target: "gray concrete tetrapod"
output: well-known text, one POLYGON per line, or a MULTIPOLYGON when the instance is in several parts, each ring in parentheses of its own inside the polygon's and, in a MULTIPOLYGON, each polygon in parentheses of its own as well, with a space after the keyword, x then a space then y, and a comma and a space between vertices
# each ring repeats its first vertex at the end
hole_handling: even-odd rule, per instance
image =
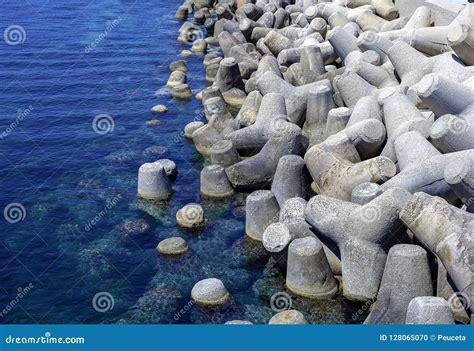
POLYGON ((255 123, 261 104, 262 96, 259 92, 254 90, 249 93, 245 101, 236 118, 239 122, 241 126, 249 126, 255 123))
POLYGON ((336 90, 336 94, 341 98, 346 106, 352 110, 355 106, 358 100, 363 97, 371 95, 376 95, 378 91, 377 87, 371 84, 361 77, 358 73, 354 72, 347 72, 347 71, 342 74, 335 77, 333 80, 336 90))
MULTIPOLYGON (((334 151, 338 145, 346 144, 347 140, 349 140, 357 155, 355 159, 348 157, 344 157, 349 161, 354 162, 358 162, 361 160, 367 160, 379 156, 381 150, 386 140, 386 130, 384 124, 380 121, 376 119, 366 119, 348 126, 341 131, 327 138, 324 142, 319 144, 319 146, 323 146, 328 151, 334 151), (333 148, 327 148, 331 144, 333 148)), ((344 155, 346 154, 335 151, 334 152, 344 155)))
POLYGON ((385 191, 390 188, 397 187, 403 188, 413 193, 422 191, 431 195, 438 196, 448 199, 452 199, 454 195, 449 185, 444 178, 444 171, 448 164, 459 158, 469 160, 474 163, 474 150, 461 151, 430 157, 416 164, 412 164, 405 168, 399 173, 384 183, 380 187, 380 191, 385 191))
POLYGON ((415 235, 418 240, 441 260, 449 275, 459 292, 465 294, 470 307, 474 301, 474 277, 473 273, 474 263, 470 254, 474 249, 474 240, 471 239, 474 232, 474 215, 450 205, 443 199, 420 192, 415 194, 400 213, 400 218, 415 235))
POLYGON ((200 190, 201 194, 208 197, 217 198, 221 198, 231 196, 234 192, 232 187, 226 175, 225 170, 222 166, 216 164, 204 167, 200 175, 200 190))
MULTIPOLYGON (((430 140, 436 148, 444 153, 448 153, 465 150, 474 149, 474 113, 464 113, 460 115, 455 115, 447 114, 440 117, 432 124, 430 131, 430 140)), ((470 108, 474 109, 474 104, 470 104, 470 108)))
POLYGON ((386 256, 383 248, 388 248, 395 242, 406 240, 406 233, 398 217, 400 211, 411 195, 403 189, 393 189, 388 193, 384 193, 362 206, 349 202, 321 195, 313 197, 308 203, 305 212, 306 221, 311 224, 316 232, 337 244, 341 252, 343 289, 344 296, 349 299, 363 301, 375 298, 378 290, 386 256))
POLYGON ((411 166, 417 165, 427 159, 442 154, 422 135, 416 131, 411 131, 403 134, 396 139, 394 143, 395 151, 397 157, 399 170, 403 170, 411 166))
POLYGON ((266 190, 258 190, 251 193, 246 200, 246 214, 245 231, 247 235, 254 240, 261 241, 264 231, 269 225, 278 221, 279 213, 279 207, 273 192, 266 190))
POLYGON ((244 155, 254 153, 260 150, 270 138, 276 132, 276 128, 281 121, 287 121, 287 113, 284 96, 276 93, 271 93, 263 96, 256 118, 255 123, 247 127, 235 131, 226 135, 226 139, 230 140, 238 151, 244 155))
POLYGON ((387 143, 382 152, 381 155, 387 157, 396 162, 396 154, 394 148, 394 143, 397 138, 408 131, 418 131, 424 136, 428 136, 430 125, 431 127, 431 122, 426 119, 416 107, 399 88, 388 88, 379 95, 379 102, 383 105, 384 119, 388 138, 387 143))
POLYGON ((328 114, 328 118, 326 126, 325 136, 327 137, 335 134, 345 129, 345 128, 350 117, 351 113, 350 109, 344 107, 341 107, 330 110, 328 114))
POLYGON ((440 74, 434 73, 425 75, 422 80, 411 88, 418 94, 418 96, 429 109, 434 112, 437 117, 447 114, 452 114, 456 115, 461 113, 470 105, 474 103, 474 96, 465 86, 457 81, 448 78, 440 74))
POLYGON ((444 171, 444 178, 454 192, 465 205, 468 212, 473 213, 474 211, 474 164, 472 160, 459 158, 448 164, 444 171))
POLYGON ((448 302, 444 299, 440 297, 426 296, 418 296, 411 300, 408 306, 406 317, 406 324, 453 324, 455 323, 452 310, 448 302))
POLYGON ((326 38, 331 44, 334 48, 334 50, 339 57, 344 61, 346 57, 350 52, 355 51, 360 51, 357 45, 357 42, 355 37, 347 31, 341 27, 337 27, 331 31, 327 34, 326 38))
POLYGON ((447 38, 450 45, 453 50, 461 59, 465 64, 470 66, 474 65, 474 53, 473 49, 474 45, 474 31, 473 27, 465 24, 461 24, 457 26, 454 26, 448 31, 447 38))
POLYGON ((230 140, 222 140, 213 144, 210 150, 211 158, 211 163, 219 165, 225 168, 236 163, 240 161, 239 155, 237 151, 230 140))
POLYGON ((302 125, 304 118, 304 113, 306 110, 307 101, 309 93, 314 88, 318 86, 326 86, 331 88, 331 82, 327 79, 322 80, 301 86, 295 87, 278 76, 271 72, 266 72, 257 80, 257 87, 261 94, 265 95, 269 93, 277 93, 281 94, 285 97, 288 116, 288 119, 292 122, 298 125, 302 125))
POLYGON ((214 81, 214 85, 218 87, 222 93, 223 93, 233 88, 244 90, 244 84, 241 77, 238 64, 235 58, 229 57, 220 61, 220 66, 214 81))
POLYGON ((286 279, 286 285, 290 291, 302 296, 310 298, 332 298, 337 292, 337 283, 330 269, 328 261, 324 252, 323 247, 319 241, 311 237, 306 237, 293 240, 288 249, 288 259, 286 279))
POLYGON ((197 151, 204 156, 210 156, 212 146, 217 142, 223 139, 221 135, 218 130, 209 124, 205 124, 197 129, 192 133, 192 139, 197 151))
POLYGON ((264 247, 273 257, 280 267, 285 268, 287 264, 288 246, 295 237, 294 233, 290 232, 289 226, 284 223, 277 222, 269 225, 265 230, 262 236, 262 243, 264 247))
POLYGON ((314 146, 306 152, 304 159, 307 167, 312 177, 318 186, 322 194, 345 200, 350 200, 352 191, 357 185, 366 182, 376 182, 386 177, 390 178, 396 174, 396 168, 394 164, 390 159, 381 156, 357 163, 353 163, 344 159, 339 155, 334 153, 328 152, 319 146, 314 146))
POLYGON ((295 197, 307 198, 309 193, 310 178, 303 159, 297 155, 286 155, 280 158, 272 183, 271 190, 274 194, 280 206, 288 199, 295 197))
POLYGON ((160 200, 167 199, 171 195, 172 191, 170 180, 169 180, 164 167, 159 163, 145 163, 139 168, 138 175, 138 188, 137 192, 139 197, 146 199, 156 200, 160 200))
POLYGON ((449 304, 453 307, 452 309, 455 320, 461 323, 466 324, 470 323, 470 316, 466 313, 465 307, 467 302, 466 295, 455 291, 455 286, 454 288, 451 280, 446 269, 440 260, 438 263, 438 271, 436 283, 436 292, 438 297, 441 297, 448 301, 449 304))
MULTIPOLYGON (((286 270, 288 254, 288 247, 292 240, 296 238, 312 237, 319 241, 315 234, 310 229, 309 225, 304 218, 304 212, 307 202, 302 198, 295 197, 287 200, 281 205, 279 217, 279 223, 272 224, 264 231, 262 242, 265 248, 282 268, 286 270)), ((322 244, 331 269, 334 274, 341 274, 341 263, 339 257, 323 243, 322 244)), ((334 247, 333 249, 338 249, 334 247)))
POLYGON ((325 132, 329 111, 336 107, 335 103, 333 99, 332 92, 330 88, 326 86, 320 86, 309 91, 307 101, 306 118, 303 127, 303 132, 310 140, 310 144, 316 144, 322 142, 325 137, 325 132))
POLYGON ((284 122, 279 127, 281 132, 271 137, 259 153, 251 157, 241 161, 231 166, 226 168, 227 175, 234 188, 239 189, 256 189, 267 186, 270 186, 272 181, 280 159, 283 155, 297 154, 300 152, 302 143, 301 140, 301 129, 292 123, 284 122))
POLYGON ((392 247, 389 251, 379 291, 377 295, 377 300, 373 306, 370 313, 364 323, 367 324, 404 324, 406 320, 407 312, 410 302, 413 298, 421 296, 431 296, 433 292, 431 278, 426 251, 420 246, 405 244, 399 244, 392 247))

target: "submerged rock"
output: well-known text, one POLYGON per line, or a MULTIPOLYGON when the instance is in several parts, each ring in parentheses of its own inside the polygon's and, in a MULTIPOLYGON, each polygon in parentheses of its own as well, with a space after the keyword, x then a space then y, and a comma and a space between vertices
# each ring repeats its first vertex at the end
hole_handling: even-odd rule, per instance
POLYGON ((153 157, 160 156, 168 152, 168 148, 163 146, 152 146, 145 149, 142 154, 146 157, 153 157))
POLYGON ((196 228, 203 224, 205 220, 204 215, 204 211, 202 207, 198 204, 191 203, 185 206, 178 211, 176 215, 176 221, 178 225, 184 228, 193 229, 191 228, 196 228))
POLYGON ((287 310, 278 313, 270 319, 269 324, 308 324, 303 314, 300 312, 296 310, 287 310))
POLYGON ((140 220, 129 220, 124 223, 118 227, 118 231, 120 238, 135 237, 144 234, 148 232, 150 228, 150 225, 144 220, 138 219, 140 220))
POLYGON ((230 295, 224 285, 219 279, 213 278, 209 278, 200 281, 196 283, 191 292, 191 295, 194 301, 199 304, 205 306, 219 306, 224 304, 230 299, 230 295))
POLYGON ((183 253, 187 251, 188 250, 188 246, 186 242, 183 238, 179 237, 172 237, 163 240, 159 243, 156 250, 162 254, 169 255, 178 255, 183 253))
POLYGON ((168 108, 164 105, 156 105, 151 108, 151 110, 154 112, 159 113, 163 113, 168 111, 168 108))

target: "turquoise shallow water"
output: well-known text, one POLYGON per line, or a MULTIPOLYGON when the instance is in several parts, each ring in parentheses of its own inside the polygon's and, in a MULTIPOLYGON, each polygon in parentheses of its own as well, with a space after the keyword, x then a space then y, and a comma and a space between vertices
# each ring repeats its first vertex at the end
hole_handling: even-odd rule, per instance
MULTIPOLYGON (((6 0, 0 13, 2 31, 20 26, 19 36, 0 42, 0 76, 2 83, 0 98, 0 186, 2 210, 13 204, 20 210, 20 221, 0 217, 0 306, 10 306, 0 316, 0 323, 222 323, 231 319, 248 319, 256 323, 266 323, 273 313, 269 299, 274 293, 284 291, 284 276, 271 262, 262 248, 244 238, 244 194, 221 202, 201 201, 199 194, 199 173, 205 161, 182 136, 184 125, 201 115, 201 103, 194 99, 186 103, 173 100, 165 88, 169 63, 179 58, 179 52, 190 47, 175 43, 180 23, 173 18, 180 1, 83 1, 53 2, 33 0, 18 1, 6 0), (135 198, 137 169, 142 163, 160 158, 169 158, 176 162, 179 173, 173 184, 174 194, 165 207, 135 198), (233 302, 223 309, 214 311, 202 310, 190 302, 190 291, 194 283, 206 277, 216 277, 222 279, 233 296, 233 302), (174 217, 177 210, 188 202, 202 202, 209 222, 199 233, 186 233, 176 227, 174 217), (181 235, 189 242, 190 252, 179 258, 159 257, 154 248, 162 238, 181 235), (93 127, 94 117, 106 114, 107 133, 97 133, 93 127), (166 114, 154 115, 149 109, 155 104, 165 104, 170 109, 166 114), (94 308, 93 300, 98 293, 109 302, 94 308), (147 126, 146 121, 155 117, 162 121, 158 126, 147 126), (146 231, 129 230, 141 226, 146 231)), ((293 297, 292 305, 307 313, 309 321, 316 323, 349 323, 363 319, 352 315, 357 308, 339 299, 322 302, 309 302, 293 297)), ((205 86, 202 56, 187 57, 189 85, 196 92, 205 86)))

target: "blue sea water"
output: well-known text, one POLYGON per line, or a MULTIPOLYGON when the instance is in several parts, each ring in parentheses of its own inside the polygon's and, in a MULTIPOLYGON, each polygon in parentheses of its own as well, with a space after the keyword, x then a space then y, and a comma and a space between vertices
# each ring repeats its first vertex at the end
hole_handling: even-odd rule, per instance
MULTIPOLYGON (((270 296, 284 291, 284 274, 269 261, 264 249, 244 237, 244 194, 219 202, 201 199, 199 193, 199 174, 205 162, 181 133, 187 123, 202 116, 199 100, 181 101, 172 99, 165 86, 171 61, 180 59, 179 52, 190 47, 176 42, 177 31, 181 24, 173 18, 180 1, 72 0, 66 1, 2 0, 0 15, 0 103, 0 206, 3 213, 0 217, 0 323, 221 323, 233 319, 247 319, 255 323, 266 323, 275 312, 270 296), (140 164, 167 157, 176 162, 179 174, 173 184, 174 194, 166 205, 136 200, 137 171, 140 164), (205 310, 194 305, 190 299, 191 287, 199 280, 208 277, 220 277, 233 296, 233 302, 221 310, 205 310), (176 228, 175 212, 188 202, 201 202, 208 218, 206 226, 199 232, 189 233, 176 228), (161 239, 178 235, 186 239, 191 250, 180 258, 160 257, 154 248, 161 239), (156 104, 165 104, 170 110, 164 114, 155 114, 149 109, 156 104), (162 122, 158 125, 146 125, 147 121, 155 117, 162 122), (144 231, 130 231, 132 225, 145 227, 144 231)), ((339 298, 331 301, 307 301, 291 296, 292 307, 301 309, 312 323, 354 323, 363 319, 363 312, 339 298)), ((195 93, 205 86, 201 54, 188 57, 188 82, 195 93)))

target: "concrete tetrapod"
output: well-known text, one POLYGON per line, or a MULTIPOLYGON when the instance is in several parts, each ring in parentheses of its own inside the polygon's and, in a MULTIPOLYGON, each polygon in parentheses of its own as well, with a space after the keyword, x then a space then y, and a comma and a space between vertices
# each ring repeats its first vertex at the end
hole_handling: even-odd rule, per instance
MULTIPOLYGON (((320 241, 314 233, 310 230, 309 224, 304 220, 304 213, 307 203, 303 198, 294 197, 287 200, 283 203, 280 209, 279 219, 279 223, 274 223, 267 227, 263 234, 262 243, 266 249, 283 269, 286 269, 288 254, 288 245, 296 238, 312 237, 316 240, 320 241)), ((321 242, 322 245, 332 271, 335 274, 341 275, 341 263, 339 257, 328 248, 325 244, 321 242)), ((337 247, 332 248, 337 251, 337 247)))
POLYGON ((277 93, 282 94, 285 98, 288 117, 289 121, 301 126, 304 121, 304 113, 306 110, 306 106, 309 93, 312 89, 318 86, 326 86, 331 88, 330 80, 326 79, 298 87, 295 87, 278 76, 271 72, 267 72, 260 77, 260 78, 257 82, 257 86, 262 95, 265 95, 269 93, 277 93))
POLYGON ((165 168, 159 163, 145 163, 139 168, 138 177, 138 189, 137 191, 139 196, 145 199, 156 200, 162 200, 166 199, 171 195, 172 191, 171 184, 166 172, 165 168))
POLYGON ((257 189, 270 186, 280 159, 283 155, 298 154, 301 149, 301 129, 292 123, 284 122, 279 126, 281 132, 271 137, 259 153, 253 156, 226 168, 226 172, 229 180, 235 189, 257 189))
POLYGON ((390 188, 397 187, 403 188, 413 193, 421 191, 434 196, 440 196, 447 199, 453 199, 453 193, 444 178, 444 171, 448 164, 458 159, 470 160, 470 162, 474 162, 474 150, 466 150, 457 152, 430 157, 418 163, 409 165, 396 175, 384 183, 380 187, 380 191, 385 191, 390 188))
POLYGON ((235 131, 226 135, 225 138, 230 140, 239 153, 246 155, 260 151, 271 136, 278 132, 277 128, 279 123, 287 120, 287 114, 284 97, 281 94, 271 93, 263 96, 258 112, 255 123, 247 127, 235 131))
POLYGON ((261 242, 264 231, 269 225, 278 221, 279 211, 279 205, 273 193, 267 190, 258 190, 253 192, 247 197, 246 202, 245 233, 251 238, 261 242))
POLYGON ((295 197, 307 198, 310 191, 310 177, 305 165, 304 159, 297 155, 286 155, 280 158, 272 183, 271 190, 274 194, 280 206, 288 199, 295 197))
POLYGON ((398 88, 388 88, 379 95, 379 103, 383 106, 384 118, 388 138, 387 143, 382 152, 381 155, 389 158, 395 162, 397 161, 394 147, 394 143, 397 138, 403 134, 410 131, 418 131, 424 136, 428 135, 431 122, 426 119, 408 97, 398 88))
POLYGON ((450 205, 443 199, 419 192, 413 196, 400 213, 400 218, 414 234, 419 241, 441 260, 458 291, 466 296, 468 306, 472 306, 474 299, 474 264, 472 254, 474 247, 474 215, 450 205))
POLYGON ((288 289, 298 295, 310 298, 332 298, 337 292, 337 283, 329 266, 323 247, 319 241, 312 237, 306 237, 293 240, 289 246, 288 253, 288 259, 286 279, 286 285, 288 289))
POLYGON ((398 218, 400 211, 411 196, 405 189, 391 189, 391 191, 382 194, 363 206, 337 199, 321 195, 315 196, 309 201, 305 211, 306 221, 320 234, 336 243, 341 251, 343 291, 344 296, 349 299, 363 301, 375 298, 381 278, 386 256, 383 248, 388 248, 394 243, 406 240, 406 234, 402 225, 398 218))
POLYGON ((454 192, 458 197, 466 206, 468 212, 473 213, 474 211, 474 164, 471 160, 458 158, 446 166, 444 173, 444 178, 454 192))
POLYGON ((390 178, 396 174, 396 168, 393 162, 388 158, 381 156, 357 163, 353 163, 344 159, 340 155, 326 151, 319 146, 314 146, 306 152, 304 159, 307 167, 312 177, 320 189, 321 194, 334 197, 345 200, 350 200, 352 191, 357 185, 366 182, 376 182, 386 177, 390 178))
POLYGON ((234 192, 223 167, 219 165, 211 165, 203 168, 200 175, 200 190, 201 194, 207 197, 214 198, 222 198, 230 196, 234 194, 234 192))
POLYGON ((420 296, 412 299, 408 306, 406 317, 406 324, 455 324, 454 320, 453 313, 449 304, 446 300, 440 297, 424 296, 420 296))
POLYGON ((373 306, 370 313, 364 323, 367 324, 404 324, 406 320, 408 307, 413 298, 421 296, 432 296, 432 287, 431 278, 426 251, 420 246, 405 244, 399 244, 392 247, 389 252, 376 302, 373 306))

